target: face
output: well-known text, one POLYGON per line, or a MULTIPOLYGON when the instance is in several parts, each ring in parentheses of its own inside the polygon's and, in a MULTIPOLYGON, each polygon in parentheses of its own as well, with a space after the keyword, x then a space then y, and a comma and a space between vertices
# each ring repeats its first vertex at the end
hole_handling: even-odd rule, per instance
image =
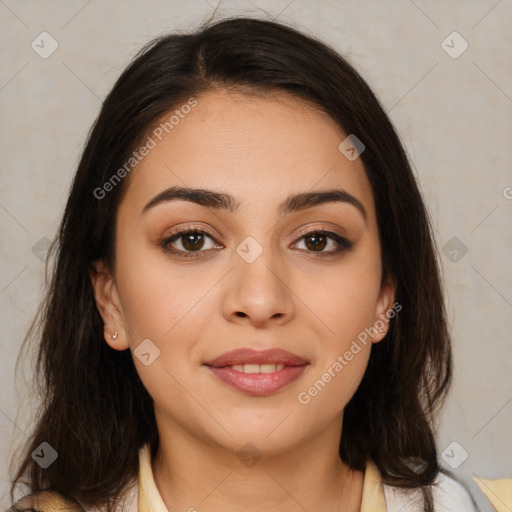
POLYGON ((390 282, 381 287, 381 254, 373 193, 360 158, 351 161, 337 148, 347 135, 326 115, 284 93, 265 97, 222 91, 197 96, 197 105, 159 141, 133 170, 116 218, 116 264, 113 276, 98 262, 98 273, 92 276, 97 304, 105 323, 105 340, 116 350, 130 349, 143 384, 153 398, 159 431, 187 433, 199 441, 237 451, 249 441, 268 454, 290 449, 333 426, 340 431, 343 411, 364 375, 371 347, 385 336, 389 324, 381 320, 393 305, 394 289, 390 282), (161 193, 175 187, 204 190, 188 200, 161 193), (115 341, 107 334, 113 330, 119 332, 115 341), (367 331, 378 322, 382 331, 367 331), (318 192, 334 191, 321 197, 318 192))

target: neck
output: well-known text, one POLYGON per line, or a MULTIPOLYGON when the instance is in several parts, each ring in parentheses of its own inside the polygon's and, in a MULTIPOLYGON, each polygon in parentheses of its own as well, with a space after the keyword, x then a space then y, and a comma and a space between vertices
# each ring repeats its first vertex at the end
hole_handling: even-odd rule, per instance
POLYGON ((169 511, 204 511, 213 512, 229 510, 238 511, 295 512, 309 510, 319 510, 355 512, 360 510, 363 478, 362 472, 351 470, 339 457, 338 450, 341 428, 340 421, 335 421, 324 430, 309 440, 282 452, 267 455, 259 453, 257 448, 245 447, 237 451, 211 444, 207 444, 174 425, 171 429, 161 429, 159 424, 160 446, 152 463, 155 482, 165 504, 169 511))

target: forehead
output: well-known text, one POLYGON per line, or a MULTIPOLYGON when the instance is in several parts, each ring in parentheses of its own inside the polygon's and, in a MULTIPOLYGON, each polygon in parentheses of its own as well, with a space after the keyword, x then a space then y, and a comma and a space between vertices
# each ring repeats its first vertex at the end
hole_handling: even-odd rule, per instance
POLYGON ((370 220, 375 214, 372 191, 360 158, 350 162, 337 147, 347 136, 332 118, 308 103, 285 93, 271 94, 266 96, 222 90, 196 96, 197 105, 190 109, 184 109, 180 116, 174 115, 172 125, 169 120, 179 105, 160 119, 155 125, 163 135, 160 140, 153 134, 154 146, 131 173, 126 194, 121 205, 128 203, 140 212, 152 197, 171 186, 199 187, 225 191, 240 199, 242 209, 246 203, 252 203, 261 208, 278 204, 291 193, 305 192, 317 189, 342 188, 359 199, 367 210, 370 220))

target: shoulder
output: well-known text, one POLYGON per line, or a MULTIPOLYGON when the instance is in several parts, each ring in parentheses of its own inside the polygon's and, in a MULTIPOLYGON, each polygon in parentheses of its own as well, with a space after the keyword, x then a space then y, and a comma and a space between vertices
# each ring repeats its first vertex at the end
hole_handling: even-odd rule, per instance
POLYGON ((42 491, 37 493, 26 496, 14 504, 7 512, 85 512, 83 508, 67 500, 58 493, 50 491, 42 491))
MULTIPOLYGON (((468 491, 462 484, 444 473, 439 473, 433 488, 433 495, 435 506, 441 510, 449 510, 452 512, 478 512, 468 491)), ((383 484, 387 512, 423 512, 423 499, 421 489, 405 489, 383 484)))
MULTIPOLYGON (((24 497, 5 512, 105 512, 106 508, 102 507, 83 507, 65 498, 59 493, 51 491, 42 491, 24 497)), ((135 479, 132 484, 127 489, 117 509, 120 512, 138 512, 138 489, 137 482, 135 479)))

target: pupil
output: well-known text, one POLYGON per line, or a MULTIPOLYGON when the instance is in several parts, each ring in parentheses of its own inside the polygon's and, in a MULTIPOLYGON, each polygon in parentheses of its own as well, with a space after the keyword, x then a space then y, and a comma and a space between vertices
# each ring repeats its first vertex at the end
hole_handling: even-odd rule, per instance
MULTIPOLYGON (((307 239, 310 243, 311 240, 316 240, 316 242, 313 242, 311 245, 313 249, 321 249, 325 248, 326 241, 326 237, 324 235, 312 234, 314 235, 310 235, 307 239)), ((308 248, 310 248, 308 243, 307 242, 308 248)))
POLYGON ((195 234, 190 234, 185 237, 185 240, 183 244, 185 248, 189 250, 199 249, 203 246, 202 245, 201 243, 199 247, 197 244, 197 238, 199 238, 202 236, 199 232, 195 234), (194 241, 190 241, 194 239, 196 239, 195 243, 194 241))

